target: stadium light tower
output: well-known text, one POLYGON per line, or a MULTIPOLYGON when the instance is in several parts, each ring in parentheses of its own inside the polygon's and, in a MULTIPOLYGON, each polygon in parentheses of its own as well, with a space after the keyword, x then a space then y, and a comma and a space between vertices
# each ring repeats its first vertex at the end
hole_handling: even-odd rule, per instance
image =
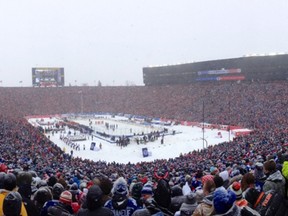
POLYGON ((204 113, 205 109, 205 104, 203 99, 203 103, 202 116, 202 126, 203 140, 203 151, 205 147, 205 136, 204 123, 205 117, 204 113))
POLYGON ((83 112, 83 95, 82 90, 77 92, 80 94, 80 101, 81 105, 80 103, 81 111, 81 115, 83 112))
POLYGON ((230 137, 231 129, 230 131, 231 119, 231 106, 230 108, 231 104, 230 106, 230 99, 229 102, 229 120, 228 131, 229 135, 228 133, 229 137, 229 144, 230 142, 230 137))

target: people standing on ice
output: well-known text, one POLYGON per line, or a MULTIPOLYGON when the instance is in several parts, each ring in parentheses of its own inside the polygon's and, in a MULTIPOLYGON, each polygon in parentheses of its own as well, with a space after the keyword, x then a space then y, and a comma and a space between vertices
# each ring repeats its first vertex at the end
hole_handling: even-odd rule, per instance
POLYGON ((164 135, 163 133, 161 140, 161 144, 164 144, 164 135))

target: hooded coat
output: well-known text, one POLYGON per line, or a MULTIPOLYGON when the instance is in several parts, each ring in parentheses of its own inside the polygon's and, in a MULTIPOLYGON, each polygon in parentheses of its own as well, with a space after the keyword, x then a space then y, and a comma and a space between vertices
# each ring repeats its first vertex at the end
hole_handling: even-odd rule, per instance
POLYGON ((241 209, 237 206, 234 204, 226 213, 220 214, 215 214, 215 216, 241 216, 241 209))
POLYGON ((193 216, 208 216, 212 215, 214 211, 213 204, 213 198, 214 192, 213 192, 208 195, 204 197, 202 203, 198 204, 198 205, 193 213, 193 216))
POLYGON ((285 192, 285 178, 284 178, 279 170, 277 170, 277 171, 269 175, 265 182, 263 186, 263 191, 265 192, 269 192, 267 191, 273 190, 285 197, 286 193, 285 192))
POLYGON ((132 198, 128 198, 129 193, 127 184, 126 180, 122 177, 119 177, 114 183, 112 190, 112 199, 107 201, 104 206, 105 207, 109 208, 114 214, 114 215, 131 216, 136 209, 137 211, 138 207, 136 202, 137 201, 132 198))

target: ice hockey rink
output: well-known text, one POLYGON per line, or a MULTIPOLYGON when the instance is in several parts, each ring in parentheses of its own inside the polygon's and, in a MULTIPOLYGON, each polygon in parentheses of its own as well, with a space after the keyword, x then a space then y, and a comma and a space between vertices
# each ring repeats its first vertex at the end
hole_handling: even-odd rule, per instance
MULTIPOLYGON (((80 131, 64 127, 63 131, 59 132, 46 132, 45 135, 53 142, 68 154, 71 154, 71 150, 73 150, 73 157, 80 157, 84 159, 89 159, 95 161, 101 161, 121 163, 127 164, 128 162, 135 163, 143 161, 153 161, 156 159, 166 159, 178 157, 180 154, 184 154, 195 150, 199 150, 203 149, 203 144, 205 147, 227 141, 232 140, 234 136, 227 131, 215 129, 204 129, 204 142, 203 139, 203 132, 202 128, 194 126, 172 125, 170 126, 158 124, 145 124, 132 122, 127 119, 129 118, 106 115, 105 117, 73 118, 73 122, 85 125, 93 130, 101 133, 105 133, 117 136, 126 135, 138 135, 130 138, 130 142, 126 147, 121 147, 109 139, 107 140, 93 132, 93 139, 91 135, 85 134, 81 134, 80 131), (139 143, 138 145, 136 142, 135 137, 141 137, 143 132, 145 134, 155 131, 163 131, 164 129, 167 131, 164 135, 153 141, 139 143), (80 141, 73 141, 74 144, 78 145, 80 150, 73 149, 59 137, 67 137, 69 134, 84 138, 80 141), (143 156, 143 147, 148 151, 148 157, 143 156), (92 151, 90 148, 92 142, 96 144, 92 151), (161 144, 161 140, 163 137, 163 144, 161 144), (112 126, 107 128, 107 125, 112 126)), ((38 122, 41 121, 49 125, 42 126, 44 129, 48 127, 53 128, 56 123, 60 121, 59 118, 51 117, 49 118, 30 118, 28 121, 33 125, 39 127, 38 122)))

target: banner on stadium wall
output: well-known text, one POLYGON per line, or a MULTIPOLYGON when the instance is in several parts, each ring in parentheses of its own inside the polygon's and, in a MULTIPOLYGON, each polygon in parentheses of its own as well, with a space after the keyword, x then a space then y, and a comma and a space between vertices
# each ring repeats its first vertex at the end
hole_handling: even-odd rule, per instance
POLYGON ((181 121, 181 125, 186 126, 197 126, 200 124, 197 122, 183 121, 181 121))
POLYGON ((215 75, 226 74, 241 73, 241 69, 239 68, 235 68, 237 69, 227 69, 215 70, 199 71, 197 73, 199 76, 204 75, 215 75))
POLYGON ((235 135, 236 137, 239 136, 249 135, 252 131, 253 130, 245 129, 233 129, 235 130, 231 130, 231 133, 235 135))
POLYGON ((231 125, 229 126, 230 130, 243 129, 242 127, 238 126, 233 126, 231 125))
POLYGON ((220 76, 218 80, 221 81, 238 81, 245 80, 245 76, 222 76, 221 78, 220 76))

